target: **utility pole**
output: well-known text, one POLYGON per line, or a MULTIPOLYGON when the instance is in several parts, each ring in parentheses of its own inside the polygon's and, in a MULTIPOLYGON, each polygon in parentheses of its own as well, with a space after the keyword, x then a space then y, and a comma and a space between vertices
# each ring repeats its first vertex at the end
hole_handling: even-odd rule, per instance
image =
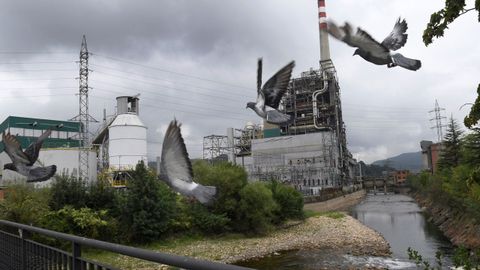
POLYGON ((89 70, 88 65, 89 54, 85 35, 83 36, 80 53, 79 66, 79 114, 70 120, 79 121, 79 142, 78 173, 78 178, 84 181, 90 180, 89 171, 89 155, 90 149, 89 126, 89 122, 99 122, 89 115, 88 90, 89 90, 88 79, 89 70))
POLYGON ((441 112, 446 110, 445 109, 439 107, 438 102, 439 101, 435 100, 435 108, 432 110, 428 112, 431 113, 435 112, 435 117, 430 119, 430 121, 434 121, 435 119, 435 126, 431 127, 431 129, 434 129, 434 127, 437 131, 437 142, 441 142, 443 139, 443 127, 447 126, 442 124, 442 119, 446 119, 447 118, 443 116, 442 117, 441 112))

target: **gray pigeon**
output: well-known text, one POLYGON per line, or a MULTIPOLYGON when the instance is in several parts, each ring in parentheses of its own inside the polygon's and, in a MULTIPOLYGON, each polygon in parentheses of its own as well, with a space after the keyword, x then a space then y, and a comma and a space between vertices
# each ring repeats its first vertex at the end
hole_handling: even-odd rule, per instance
POLYGON ((262 79, 262 60, 261 57, 258 61, 257 78, 257 102, 248 102, 246 107, 250 108, 269 123, 280 125, 287 125, 293 120, 291 116, 278 111, 278 107, 282 98, 286 91, 291 77, 292 70, 295 65, 294 60, 281 69, 272 77, 267 81, 263 87, 261 87, 262 79))
POLYGON ((406 21, 399 18, 390 34, 380 43, 375 40, 366 32, 359 28, 357 28, 355 33, 350 24, 346 22, 343 27, 339 27, 334 23, 329 20, 327 29, 329 34, 338 39, 353 47, 357 47, 353 55, 358 55, 367 61, 379 65, 386 65, 390 68, 391 67, 400 66, 407 69, 415 71, 421 67, 421 61, 405 57, 401 54, 392 52, 397 50, 405 45, 408 35, 405 33, 408 27, 406 21))
POLYGON ((193 172, 191 164, 180 129, 181 124, 178 124, 176 120, 173 120, 169 125, 164 138, 161 157, 161 164, 160 179, 166 182, 173 189, 183 195, 196 198, 201 204, 210 205, 213 203, 216 193, 216 187, 210 186, 204 186, 197 183, 193 182, 193 172))
POLYGON ((51 134, 51 130, 47 130, 34 142, 29 145, 25 151, 23 152, 20 144, 14 135, 2 133, 2 138, 5 150, 12 162, 4 165, 4 169, 7 169, 15 171, 27 177, 27 182, 39 182, 47 180, 55 174, 56 170, 56 165, 52 165, 47 167, 39 167, 34 165, 38 158, 40 149, 42 146, 44 140, 51 134))

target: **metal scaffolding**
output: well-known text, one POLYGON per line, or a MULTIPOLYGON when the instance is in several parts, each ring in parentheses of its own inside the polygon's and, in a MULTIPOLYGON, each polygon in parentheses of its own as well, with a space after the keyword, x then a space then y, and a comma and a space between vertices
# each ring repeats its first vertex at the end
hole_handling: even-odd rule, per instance
POLYGON ((228 159, 228 155, 231 150, 231 146, 229 146, 228 140, 228 136, 220 135, 211 135, 203 137, 203 159, 208 160, 214 160, 219 159, 226 160, 228 159))

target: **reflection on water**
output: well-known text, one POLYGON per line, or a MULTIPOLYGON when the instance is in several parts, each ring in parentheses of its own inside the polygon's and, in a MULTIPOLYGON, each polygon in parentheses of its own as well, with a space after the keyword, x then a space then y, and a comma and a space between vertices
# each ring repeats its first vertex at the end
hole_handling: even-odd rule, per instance
POLYGON ((436 250, 442 250, 446 255, 446 265, 450 265, 449 255, 451 251, 451 244, 433 224, 428 222, 424 214, 412 198, 404 195, 389 194, 385 195, 377 193, 377 195, 369 194, 364 201, 352 209, 350 214, 364 224, 380 232, 390 244, 393 256, 389 258, 362 256, 354 256, 326 250, 301 250, 284 252, 257 260, 241 263, 241 265, 264 270, 277 269, 336 269, 367 268, 374 267, 392 269, 416 269, 414 264, 408 260, 407 248, 411 247, 416 250, 425 258, 434 263, 436 250))
POLYGON ((393 257, 400 259, 409 259, 406 251, 409 246, 420 252, 424 258, 429 258, 433 263, 436 251, 440 250, 448 255, 451 250, 451 244, 443 235, 436 226, 429 222, 424 214, 414 200, 408 196, 395 194, 381 195, 375 195, 369 194, 364 201, 352 209, 351 215, 367 226, 376 230, 381 233, 390 244, 393 257))

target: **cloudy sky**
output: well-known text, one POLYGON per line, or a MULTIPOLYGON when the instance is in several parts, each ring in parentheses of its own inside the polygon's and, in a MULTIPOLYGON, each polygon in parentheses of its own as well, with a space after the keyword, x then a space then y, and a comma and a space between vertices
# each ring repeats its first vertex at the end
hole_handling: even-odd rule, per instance
MULTIPOLYGON (((255 100, 256 62, 258 57, 264 58, 264 79, 291 60, 296 60, 295 76, 311 68, 319 68, 319 47, 316 0, 213 0, 65 1, 40 1, 4 1, 0 10, 0 119, 11 115, 60 119, 68 119, 78 114, 78 57, 82 35, 86 34, 90 53, 90 114, 101 121, 104 107, 110 115, 115 111, 115 96, 141 94, 141 118, 148 126, 149 154, 152 158, 160 153, 162 137, 168 123, 174 116, 183 123, 183 131, 191 157, 201 157, 203 135, 225 134, 228 127, 242 128, 247 121, 261 122, 253 112, 245 109, 246 102, 255 100)), ((473 11, 461 17, 446 30, 446 36, 425 47, 420 39, 431 13, 442 7, 442 1, 385 0, 326 0, 328 17, 340 23, 346 20, 365 29, 380 42, 390 32, 397 17, 406 18, 409 28, 407 45, 399 51, 406 56, 422 60, 423 67, 417 72, 369 64, 358 56, 352 57, 353 49, 330 38, 331 56, 339 77, 349 148, 354 156, 368 162, 406 152, 419 151, 419 140, 436 140, 436 131, 430 128, 434 123, 429 121, 436 99, 445 110, 443 115, 462 121, 469 108, 459 109, 462 104, 474 101, 476 87, 480 80, 480 26, 473 11)), ((467 1, 467 7, 473 7, 473 1, 467 1)))

